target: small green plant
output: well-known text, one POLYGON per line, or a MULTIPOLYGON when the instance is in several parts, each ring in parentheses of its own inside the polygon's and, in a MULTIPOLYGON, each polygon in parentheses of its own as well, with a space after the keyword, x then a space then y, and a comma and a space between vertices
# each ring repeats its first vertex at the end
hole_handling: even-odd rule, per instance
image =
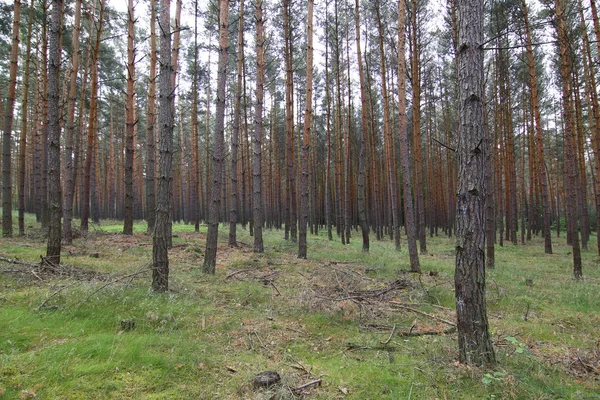
POLYGON ((509 337, 505 337, 505 340, 515 345, 515 352, 518 354, 524 354, 528 356, 532 356, 532 355, 527 345, 516 338, 511 336, 507 336, 509 337))
POLYGON ((495 371, 492 373, 488 372, 483 375, 482 379, 482 383, 486 385, 487 385, 494 382, 502 382, 504 378, 505 374, 505 373, 497 371, 495 371))

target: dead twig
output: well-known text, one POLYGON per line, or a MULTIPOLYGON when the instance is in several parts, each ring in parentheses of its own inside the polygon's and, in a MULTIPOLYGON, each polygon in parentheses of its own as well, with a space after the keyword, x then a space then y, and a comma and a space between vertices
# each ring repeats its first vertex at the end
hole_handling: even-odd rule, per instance
POLYGON ((17 259, 13 259, 1 256, 0 257, 0 261, 4 261, 8 263, 20 265, 22 265, 34 268, 38 268, 40 264, 36 264, 19 260, 17 259))
POLYGON ((416 332, 412 332, 412 327, 410 332, 398 332, 398 336, 403 337, 414 337, 430 335, 437 335, 454 333, 456 331, 456 327, 452 326, 442 331, 430 331, 416 332))
POLYGON ((42 303, 34 310, 39 311, 45 306, 47 302, 55 296, 63 291, 76 285, 80 283, 79 281, 75 281, 69 285, 66 285, 61 288, 60 288, 53 293, 42 302, 42 303))
POLYGON ((319 379, 314 380, 297 387, 290 390, 295 391, 299 391, 308 387, 315 385, 320 385, 322 381, 323 380, 319 378, 319 379))
POLYGON ((388 337, 385 341, 380 341, 381 344, 386 345, 391 341, 392 337, 393 336, 396 329, 396 325, 394 325, 391 331, 389 336, 388 337))
POLYGON ((238 270, 231 273, 227 275, 225 279, 228 279, 233 277, 236 275, 246 272, 252 271, 255 269, 253 268, 245 268, 247 269, 238 270))
POLYGON ((388 302, 399 308, 407 310, 415 313, 444 323, 452 326, 456 326, 456 324, 455 323, 436 316, 410 307, 408 307, 403 304, 399 302, 393 301, 388 302))

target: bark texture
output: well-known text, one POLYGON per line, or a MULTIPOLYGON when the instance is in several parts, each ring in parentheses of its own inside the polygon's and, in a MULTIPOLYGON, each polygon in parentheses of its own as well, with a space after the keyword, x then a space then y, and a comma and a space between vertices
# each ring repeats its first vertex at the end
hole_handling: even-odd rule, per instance
POLYGON ((485 155, 483 149, 484 134, 483 71, 483 36, 484 2, 480 0, 459 0, 458 5, 458 50, 457 54, 459 94, 459 133, 457 154, 459 167, 457 201, 455 296, 456 300, 459 353, 460 362, 469 364, 482 365, 496 362, 488 327, 485 294, 485 230, 484 187, 485 155))

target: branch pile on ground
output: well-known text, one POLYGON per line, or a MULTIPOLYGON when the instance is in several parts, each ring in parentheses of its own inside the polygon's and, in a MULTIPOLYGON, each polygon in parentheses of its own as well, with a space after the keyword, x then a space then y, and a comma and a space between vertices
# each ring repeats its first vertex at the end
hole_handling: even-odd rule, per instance
POLYGON ((82 280, 90 281, 94 280, 101 281, 106 281, 111 278, 109 274, 76 267, 62 264, 58 264, 46 257, 40 256, 41 260, 40 263, 33 263, 11 258, 0 256, 0 263, 11 264, 11 267, 0 268, 0 273, 21 274, 29 274, 40 280, 56 278, 82 280))

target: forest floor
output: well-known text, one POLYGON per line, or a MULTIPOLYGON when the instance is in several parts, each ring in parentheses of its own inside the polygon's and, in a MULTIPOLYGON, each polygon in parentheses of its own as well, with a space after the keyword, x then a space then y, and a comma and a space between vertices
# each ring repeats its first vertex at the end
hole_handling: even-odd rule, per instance
POLYGON ((571 252, 562 239, 553 238, 555 254, 545 255, 539 237, 527 245, 496 247, 496 268, 487 272, 487 292, 489 323, 498 363, 490 368, 471 367, 457 362, 453 283, 454 239, 443 236, 428 238, 428 254, 420 256, 423 275, 409 274, 406 244, 396 253, 393 242, 371 240, 371 254, 361 254, 360 234, 355 232, 350 245, 327 240, 325 230, 308 237, 308 260, 296 259, 297 245, 283 239, 283 231, 265 230, 265 253, 253 254, 248 231, 238 228, 240 244, 236 249, 227 246, 227 229, 220 226, 217 273, 210 277, 201 273, 207 226, 202 226, 198 235, 190 225, 174 224, 174 246, 170 253, 170 292, 162 294, 150 292, 152 246, 143 223, 135 224, 135 236, 121 235, 122 223, 107 220, 93 227, 88 235, 63 248, 62 264, 45 270, 35 266, 45 252, 45 243, 32 215, 27 217, 28 235, 0 241, 0 257, 19 260, 22 264, 0 261, 0 398, 13 399, 290 399, 295 398, 338 399, 600 399, 600 262, 593 237, 583 255, 583 282, 573 281, 571 252), (253 378, 262 371, 278 371, 282 383, 267 389, 253 387, 253 378))

